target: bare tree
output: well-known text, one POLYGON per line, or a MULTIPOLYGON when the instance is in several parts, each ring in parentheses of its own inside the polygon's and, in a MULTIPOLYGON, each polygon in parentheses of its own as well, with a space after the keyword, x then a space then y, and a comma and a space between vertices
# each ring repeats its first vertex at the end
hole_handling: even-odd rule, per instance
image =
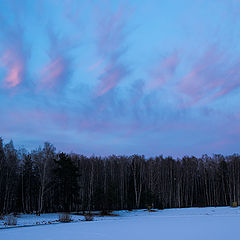
POLYGON ((51 144, 47 142, 46 142, 43 149, 40 148, 32 153, 37 172, 39 176, 39 180, 40 186, 39 190, 38 203, 38 213, 42 213, 44 205, 44 197, 47 191, 50 190, 51 186, 50 184, 52 179, 51 176, 51 169, 54 163, 55 153, 55 147, 51 144))

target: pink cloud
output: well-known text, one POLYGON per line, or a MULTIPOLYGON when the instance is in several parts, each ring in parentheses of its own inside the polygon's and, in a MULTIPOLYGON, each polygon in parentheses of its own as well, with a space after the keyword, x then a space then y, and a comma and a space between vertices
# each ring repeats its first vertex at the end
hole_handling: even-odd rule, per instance
POLYGON ((212 101, 225 95, 231 92, 236 88, 240 86, 240 59, 234 59, 225 52, 221 52, 215 47, 210 47, 192 66, 190 72, 185 75, 182 80, 178 88, 181 92, 185 94, 189 99, 187 103, 187 107, 193 105, 203 100, 206 101, 212 101))
POLYGON ((40 77, 38 83, 38 90, 44 90, 57 91, 62 89, 67 84, 71 77, 72 69, 72 57, 69 57, 69 52, 74 48, 75 44, 68 36, 59 37, 52 29, 48 29, 48 35, 50 46, 47 52, 50 60, 48 61, 40 71, 40 77))
POLYGON ((99 60, 95 63, 91 65, 88 69, 90 71, 94 71, 100 67, 103 62, 103 60, 101 59, 99 60))
POLYGON ((0 59, 0 65, 1 65, 5 68, 6 72, 6 75, 3 81, 4 87, 7 88, 14 88, 18 86, 22 81, 23 72, 24 68, 24 63, 20 56, 17 53, 17 52, 12 49, 7 49, 9 50, 6 50, 2 57, 0 59))
MULTIPOLYGON (((2 81, 2 88, 6 89, 11 90, 11 94, 19 89, 20 85, 23 85, 23 80, 25 80, 27 67, 26 67, 29 54, 29 49, 25 48, 25 44, 23 34, 23 29, 20 22, 18 22, 18 14, 14 10, 12 15, 16 18, 15 20, 17 24, 11 26, 5 19, 0 17, 1 25, 0 33, 1 37, 0 48, 1 46, 0 59, 0 67, 4 71, 0 71, 4 74, 2 81)), ((19 8, 18 4, 16 4, 15 8, 19 8)))
POLYGON ((147 90, 161 87, 174 77, 175 72, 177 67, 179 63, 179 58, 178 53, 174 53, 168 56, 157 65, 159 66, 154 67, 154 68, 151 72, 151 74, 150 81, 146 83, 146 88, 147 90))
POLYGON ((59 58, 56 58, 51 61, 42 69, 41 74, 42 75, 40 81, 40 89, 44 88, 45 89, 51 89, 57 86, 59 78, 61 77, 64 72, 64 62, 62 58, 61 57, 57 57, 59 58))
POLYGON ((101 96, 105 94, 116 86, 120 81, 122 79, 127 75, 127 70, 124 66, 113 61, 113 62, 109 64, 110 65, 106 67, 100 78, 100 82, 96 90, 96 95, 97 97, 101 96))
POLYGON ((92 67, 94 69, 98 67, 102 66, 102 70, 98 76, 99 82, 95 90, 95 97, 103 96, 111 90, 115 88, 127 75, 129 73, 129 69, 120 59, 123 55, 125 51, 124 41, 126 36, 124 29, 125 25, 125 13, 120 7, 114 14, 110 14, 106 13, 104 17, 102 17, 97 28, 97 41, 96 43, 99 56, 102 60, 92 67), (101 64, 105 62, 105 66, 101 64))
POLYGON ((110 14, 106 12, 105 11, 105 15, 100 21, 97 30, 98 39, 97 46, 100 55, 106 56, 110 56, 115 53, 119 51, 119 48, 121 48, 124 40, 125 38, 124 30, 125 22, 124 24, 125 18, 125 12, 120 7, 114 14, 110 14))

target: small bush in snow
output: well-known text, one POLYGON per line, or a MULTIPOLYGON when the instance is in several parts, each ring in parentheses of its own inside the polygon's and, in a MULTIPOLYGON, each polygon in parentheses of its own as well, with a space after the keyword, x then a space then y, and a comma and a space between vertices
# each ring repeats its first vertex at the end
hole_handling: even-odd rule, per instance
POLYGON ((102 210, 100 213, 101 216, 111 216, 112 214, 112 210, 102 210))
POLYGON ((113 213, 113 210, 103 210, 100 212, 100 216, 120 216, 117 214, 113 213))
POLYGON ((232 202, 231 205, 231 207, 238 207, 238 203, 236 202, 232 202))
POLYGON ((70 222, 72 221, 71 217, 69 213, 63 213, 59 214, 59 222, 65 223, 70 222))
POLYGON ((36 216, 40 216, 40 212, 36 212, 36 216))
POLYGON ((94 216, 90 213, 88 215, 87 213, 84 217, 84 220, 87 221, 93 221, 94 220, 94 216))
POLYGON ((10 216, 7 216, 6 225, 17 225, 17 220, 16 216, 12 215, 8 215, 10 216))

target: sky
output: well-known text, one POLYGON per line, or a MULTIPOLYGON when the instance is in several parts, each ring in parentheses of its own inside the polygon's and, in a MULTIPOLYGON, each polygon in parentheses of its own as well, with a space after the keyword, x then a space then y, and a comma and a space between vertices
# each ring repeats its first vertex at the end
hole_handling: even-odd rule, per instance
POLYGON ((200 156, 204 154, 220 153, 225 155, 239 153, 240 143, 240 0, 170 0, 166 1, 152 0, 35 0, 0 0, 0 136, 6 141, 12 139, 17 147, 23 147, 30 150, 35 148, 47 141, 55 145, 58 151, 73 152, 86 155, 120 155, 143 154, 147 156, 161 155, 179 157, 186 155, 200 156))

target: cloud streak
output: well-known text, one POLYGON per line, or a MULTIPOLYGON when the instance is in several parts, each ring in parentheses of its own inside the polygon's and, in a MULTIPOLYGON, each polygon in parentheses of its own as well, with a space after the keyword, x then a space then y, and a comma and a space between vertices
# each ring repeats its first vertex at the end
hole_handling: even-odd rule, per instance
POLYGON ((15 89, 21 85, 24 81, 26 76, 27 70, 27 64, 29 53, 28 55, 29 49, 26 51, 24 47, 23 30, 19 25, 10 25, 3 19, 1 19, 1 25, 3 26, 0 30, 0 34, 2 35, 1 39, 0 48, 0 68, 4 72, 4 76, 2 81, 2 88, 7 89, 15 89))
POLYGON ((51 31, 48 31, 48 36, 50 43, 50 47, 48 53, 49 60, 41 70, 40 73, 40 78, 38 84, 38 89, 43 91, 46 90, 57 92, 65 87, 68 82, 70 81, 72 72, 72 59, 68 55, 69 51, 73 48, 72 44, 66 40, 62 39, 55 34, 51 31))
POLYGON ((217 46, 210 46, 204 53, 192 66, 190 71, 183 77, 181 82, 179 86, 179 91, 189 98, 188 101, 188 105, 193 105, 198 103, 201 101, 205 101, 210 102, 217 99, 222 97, 228 94, 240 86, 240 58, 235 58, 226 52, 220 51, 217 46))
POLYGON ((121 60, 126 50, 124 42, 126 38, 125 26, 125 22, 126 14, 120 7, 116 12, 112 14, 108 14, 104 17, 99 21, 97 29, 97 38, 96 42, 97 48, 98 53, 102 60, 105 65, 99 78, 99 83, 95 90, 95 96, 97 97, 102 96, 106 94, 117 86, 130 72, 129 67, 124 63, 121 60))
POLYGON ((13 88, 17 86, 21 83, 24 67, 22 59, 13 52, 15 51, 10 50, 6 50, 1 59, 0 60, 1 65, 6 69, 6 75, 3 81, 3 87, 8 88, 13 88))
POLYGON ((164 59, 159 62, 151 71, 150 77, 147 83, 146 84, 146 90, 151 90, 159 88, 163 86, 167 83, 172 80, 176 71, 176 69, 180 62, 179 56, 177 52, 175 52, 171 54, 164 59))

